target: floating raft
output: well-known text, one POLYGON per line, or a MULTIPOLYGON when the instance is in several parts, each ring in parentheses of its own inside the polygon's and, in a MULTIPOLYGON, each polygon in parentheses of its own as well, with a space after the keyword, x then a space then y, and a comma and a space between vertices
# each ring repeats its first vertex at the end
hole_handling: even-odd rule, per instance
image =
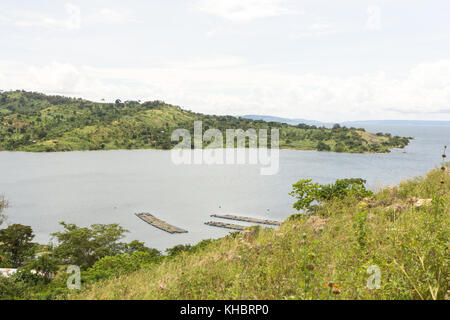
POLYGON ((172 234, 179 233, 187 233, 188 231, 182 229, 171 225, 166 222, 159 219, 148 213, 137 213, 136 216, 138 217, 149 224, 157 228, 172 234))
POLYGON ((247 228, 248 228, 247 226, 243 226, 239 225, 225 223, 219 222, 215 222, 212 221, 204 223, 206 224, 206 225, 218 227, 230 229, 241 231, 243 231, 247 228))
POLYGON ((278 221, 269 220, 253 218, 249 217, 244 217, 232 215, 219 215, 213 214, 215 215, 211 215, 211 217, 226 219, 234 220, 238 221, 242 221, 246 222, 255 223, 261 224, 272 225, 280 226, 282 223, 278 221))

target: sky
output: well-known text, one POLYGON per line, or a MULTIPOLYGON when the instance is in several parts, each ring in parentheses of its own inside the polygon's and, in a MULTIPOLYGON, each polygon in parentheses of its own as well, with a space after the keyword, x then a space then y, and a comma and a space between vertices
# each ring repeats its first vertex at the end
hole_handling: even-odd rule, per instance
POLYGON ((388 0, 327 0, 130 0, 126 1, 114 0, 0 0, 0 90, 20 89, 85 98, 97 101, 134 100, 162 100, 201 113, 238 115, 257 114, 335 122, 351 120, 407 119, 412 120, 450 120, 450 1, 388 0))

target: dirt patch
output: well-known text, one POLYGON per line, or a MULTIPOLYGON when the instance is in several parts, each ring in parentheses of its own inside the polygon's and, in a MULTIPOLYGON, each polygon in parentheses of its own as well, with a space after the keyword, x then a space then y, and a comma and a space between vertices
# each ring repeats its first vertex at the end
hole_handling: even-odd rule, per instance
POLYGON ((432 203, 432 199, 423 199, 415 197, 411 197, 404 202, 398 202, 394 203, 389 206, 386 207, 386 209, 390 210, 390 209, 395 211, 393 212, 398 212, 404 210, 406 210, 413 207, 418 208, 422 207, 423 206, 427 206, 431 204, 432 203))
POLYGON ((317 216, 311 216, 307 221, 306 223, 310 224, 315 232, 318 232, 320 228, 321 228, 326 224, 329 219, 321 218, 317 216))

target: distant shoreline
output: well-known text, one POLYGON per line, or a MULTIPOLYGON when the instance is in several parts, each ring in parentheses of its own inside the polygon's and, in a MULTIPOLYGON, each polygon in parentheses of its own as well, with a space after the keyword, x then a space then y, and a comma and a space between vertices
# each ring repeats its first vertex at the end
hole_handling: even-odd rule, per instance
POLYGON ((316 120, 303 119, 295 118, 287 118, 274 116, 258 115, 243 115, 242 118, 257 120, 280 122, 289 124, 293 125, 302 124, 321 126, 328 127, 332 127, 336 123, 345 126, 353 127, 357 126, 366 125, 389 125, 412 126, 450 126, 450 120, 446 120, 442 121, 438 120, 360 120, 352 121, 330 122, 324 122, 316 120))

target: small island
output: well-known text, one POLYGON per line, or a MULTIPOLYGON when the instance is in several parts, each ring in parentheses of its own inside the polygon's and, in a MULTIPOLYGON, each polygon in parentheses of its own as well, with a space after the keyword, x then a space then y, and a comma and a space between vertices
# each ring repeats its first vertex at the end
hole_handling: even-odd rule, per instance
POLYGON ((241 117, 228 116, 206 115, 189 111, 162 101, 150 101, 146 102, 117 100, 113 103, 101 103, 60 96, 50 96, 39 93, 16 90, 16 91, 0 92, 0 150, 15 151, 46 152, 91 150, 140 149, 171 149, 178 143, 171 141, 171 133, 176 129, 183 128, 193 132, 194 128, 194 121, 203 121, 203 132, 210 128, 220 129, 223 133, 227 129, 255 129, 258 133, 260 129, 279 129, 279 147, 283 149, 310 150, 355 153, 385 153, 394 148, 404 148, 412 138, 393 136, 388 133, 370 133, 361 128, 348 128, 337 124, 330 128, 304 124, 290 125, 285 123, 246 119, 241 117))

